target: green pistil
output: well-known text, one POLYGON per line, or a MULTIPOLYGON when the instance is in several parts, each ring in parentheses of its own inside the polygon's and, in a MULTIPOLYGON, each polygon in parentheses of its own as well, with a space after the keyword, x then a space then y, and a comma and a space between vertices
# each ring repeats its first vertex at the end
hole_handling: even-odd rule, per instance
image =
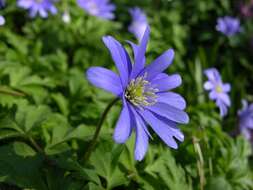
POLYGON ((219 84, 216 88, 216 92, 218 93, 222 93, 223 90, 222 89, 220 85, 219 84))
POLYGON ((143 76, 139 77, 135 79, 132 79, 125 92, 125 97, 134 105, 138 107, 149 106, 153 105, 157 102, 157 98, 156 93, 158 90, 158 89, 152 87, 149 81, 145 80, 146 78, 146 74, 143 76))

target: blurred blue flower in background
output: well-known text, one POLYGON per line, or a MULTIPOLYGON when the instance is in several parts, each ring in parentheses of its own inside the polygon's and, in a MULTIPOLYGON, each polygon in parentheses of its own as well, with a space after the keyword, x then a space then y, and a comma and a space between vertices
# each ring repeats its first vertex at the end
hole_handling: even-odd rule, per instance
POLYGON ((3 8, 5 5, 5 0, 0 0, 0 8, 3 8))
MULTIPOLYGON (((0 16, 0 26, 3 26, 5 23, 5 19, 1 14, 0 16)), ((5 5, 5 0, 0 0, 0 9, 4 7, 5 5)))
POLYGON ((147 18, 145 14, 140 8, 137 7, 129 9, 129 13, 130 13, 132 18, 132 22, 128 28, 129 32, 133 33, 138 40, 140 41, 142 38, 146 28, 148 25, 148 23, 147 18))
POLYGON ((148 143, 150 135, 147 126, 148 124, 168 146, 174 148, 178 147, 174 137, 180 141, 184 141, 184 136, 177 127, 177 123, 188 123, 189 119, 187 114, 183 111, 186 107, 186 103, 183 97, 176 93, 171 92, 169 91, 181 85, 182 80, 179 74, 169 75, 163 73, 168 66, 170 66, 174 58, 174 52, 171 48, 165 52, 145 68, 146 57, 145 59, 145 54, 150 32, 149 27, 146 28, 143 38, 138 46, 131 42, 134 54, 134 64, 132 64, 129 55, 121 44, 111 36, 104 37, 103 40, 110 52, 119 73, 119 75, 107 69, 100 67, 92 67, 87 70, 87 79, 95 86, 110 92, 122 100, 123 107, 115 128, 114 135, 114 140, 118 143, 125 143, 134 129, 136 133, 135 154, 135 160, 142 160, 144 157, 148 147, 148 143))
POLYGON ((30 17, 34 17, 38 14, 43 18, 49 17, 48 16, 48 12, 50 12, 52 14, 56 14, 57 12, 57 10, 53 3, 55 1, 53 0, 18 0, 17 5, 22 8, 30 10, 29 11, 29 13, 30 17))
POLYGON ((77 0, 79 6, 89 13, 91 15, 105 19, 114 19, 115 16, 113 12, 116 8, 114 4, 110 3, 109 0, 77 0))
POLYGON ((241 134, 243 134, 247 140, 252 140, 253 136, 253 104, 248 105, 248 102, 244 100, 241 102, 243 103, 243 107, 242 110, 238 111, 239 121, 239 127, 241 134))
POLYGON ((208 91, 210 91, 209 96, 210 99, 216 101, 216 105, 219 107, 221 117, 222 117, 226 116, 228 111, 227 107, 230 107, 231 104, 230 99, 228 95, 228 93, 231 89, 231 88, 230 84, 227 83, 223 84, 221 77, 218 71, 214 68, 211 68, 204 71, 204 72, 208 79, 209 80, 204 83, 204 89, 208 91))
POLYGON ((5 19, 1 14, 0 16, 0 26, 3 26, 5 23, 5 19))
POLYGON ((224 17, 218 18, 216 28, 216 30, 226 35, 227 36, 232 36, 241 31, 240 22, 240 20, 236 18, 230 16, 226 16, 224 17))

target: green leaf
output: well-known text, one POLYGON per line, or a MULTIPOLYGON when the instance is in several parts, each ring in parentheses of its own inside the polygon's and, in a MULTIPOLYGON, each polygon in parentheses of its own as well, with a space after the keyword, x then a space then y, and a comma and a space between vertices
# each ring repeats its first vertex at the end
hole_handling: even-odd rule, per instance
POLYGON ((90 182, 83 188, 86 190, 103 190, 105 189, 100 187, 102 186, 99 186, 91 182, 90 182))
POLYGON ((28 132, 32 129, 37 127, 41 126, 44 121, 49 117, 50 113, 51 113, 49 108, 46 106, 41 105, 43 106, 33 107, 28 107, 26 111, 27 111, 26 115, 25 124, 25 131, 28 132))
POLYGON ((224 177, 217 177, 215 178, 211 178, 209 182, 206 186, 206 190, 232 190, 233 188, 229 183, 224 177))
POLYGON ((47 147, 45 147, 45 153, 48 155, 53 155, 58 154, 71 150, 70 146, 66 143, 62 142, 58 144, 55 144, 53 147, 52 145, 47 147))
POLYGON ((54 99, 63 115, 68 116, 69 112, 68 103, 67 99, 61 94, 59 93, 55 94, 52 94, 52 98, 54 99))
POLYGON ((11 117, 9 116, 11 115, 6 114, 8 115, 2 115, 0 118, 0 128, 3 129, 8 129, 16 131, 20 134, 24 134, 24 130, 18 125, 17 125, 15 121, 13 121, 11 117))
POLYGON ((23 136, 18 132, 13 130, 7 129, 1 129, 0 132, 0 140, 11 138, 16 137, 23 136))
POLYGON ((125 177, 120 169, 119 169, 117 164, 121 153, 123 150, 123 145, 115 145, 113 146, 109 143, 104 142, 99 144, 98 148, 95 150, 91 156, 90 161, 91 159, 91 164, 94 166, 97 173, 99 175, 105 179, 107 183, 106 185, 106 189, 111 189, 118 186, 122 185, 126 183, 126 181, 125 177))
POLYGON ((25 144, 20 142, 16 142, 9 145, 1 146, 0 149, 1 154, 0 155, 0 181, 10 183, 16 185, 21 188, 28 188, 42 190, 47 190, 46 186, 42 178, 41 174, 39 170, 42 165, 42 158, 35 154, 32 148, 25 144))
POLYGON ((30 156, 31 157, 36 155, 36 153, 31 147, 24 143, 18 142, 14 142, 13 145, 13 149, 15 153, 19 156, 28 157, 30 156))
POLYGON ((149 174, 155 177, 158 181, 162 180, 163 184, 165 185, 167 189, 174 190, 190 190, 191 188, 189 184, 187 182, 185 173, 183 169, 180 165, 176 164, 175 160, 168 149, 167 149, 160 153, 161 155, 151 164, 146 167, 145 171, 149 174))
POLYGON ((66 118, 63 116, 59 114, 54 114, 49 117, 47 121, 47 122, 44 123, 43 126, 44 129, 49 131, 49 135, 51 133, 48 140, 47 145, 45 149, 46 153, 51 155, 52 154, 56 154, 70 150, 70 148, 65 142, 65 138, 64 140, 65 135, 69 129, 70 127, 66 118))
MULTIPOLYGON (((66 140, 75 139, 79 139, 85 141, 89 141, 93 137, 95 130, 95 128, 93 127, 88 126, 84 125, 82 125, 78 126, 78 127, 71 130, 66 134, 64 139, 66 140)), ((103 136, 103 131, 101 131, 100 136, 103 136)))
MULTIPOLYGON (((71 127, 67 120, 64 116, 57 114, 53 114, 44 124, 44 130, 51 131, 52 132, 47 133, 46 131, 43 132, 46 134, 48 140, 47 144, 46 149, 45 148, 47 154, 56 154, 70 150, 70 146, 66 143, 69 141, 73 139, 78 139, 83 141, 87 141, 91 139, 93 137, 94 133, 94 127, 84 126, 86 125, 81 125, 76 128, 71 127)), ((100 134, 103 135, 103 132, 100 134)))
POLYGON ((59 156, 56 160, 58 165, 62 168, 72 171, 74 171, 78 173, 78 175, 85 179, 93 182, 99 185, 100 185, 100 180, 95 170, 87 168, 85 168, 78 163, 77 161, 70 158, 69 157, 59 156))
POLYGON ((18 104, 18 108, 17 112, 15 116, 15 120, 19 127, 21 128, 27 133, 31 131, 33 129, 41 126, 44 121, 46 121, 46 120, 50 114, 51 113, 49 108, 46 106, 33 106, 29 105, 25 102, 21 102, 23 103, 18 104))

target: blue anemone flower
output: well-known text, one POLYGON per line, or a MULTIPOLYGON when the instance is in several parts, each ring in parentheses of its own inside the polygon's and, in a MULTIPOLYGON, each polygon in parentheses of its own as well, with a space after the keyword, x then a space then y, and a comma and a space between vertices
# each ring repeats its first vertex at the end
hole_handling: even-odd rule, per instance
POLYGON ((240 22, 240 20, 236 18, 230 16, 226 16, 224 17, 218 18, 216 28, 216 30, 226 35, 227 36, 232 36, 241 31, 240 22))
POLYGON ((247 101, 243 100, 243 109, 238 111, 239 121, 239 128, 242 135, 248 140, 252 141, 253 139, 253 103, 249 105, 247 101))
POLYGON ((40 17, 44 18, 48 17, 48 12, 50 12, 52 14, 56 14, 57 12, 57 10, 53 3, 55 1, 53 0, 18 0, 17 5, 22 8, 30 10, 29 11, 30 18, 31 17, 35 17, 38 13, 40 16, 40 17))
POLYGON ((208 91, 210 91, 209 96, 210 99, 216 101, 216 104, 219 108, 221 117, 222 117, 226 116, 228 111, 227 107, 230 107, 231 104, 230 99, 228 95, 228 93, 231 89, 231 88, 230 84, 227 83, 223 84, 221 77, 217 69, 213 68, 212 68, 205 70, 205 72, 204 72, 208 79, 209 80, 204 83, 204 89, 208 91))
POLYGON ((184 141, 184 136, 177 127, 178 123, 186 124, 189 120, 187 113, 183 111, 186 107, 186 103, 183 97, 178 94, 170 91, 173 89, 181 85, 182 80, 179 74, 167 75, 164 71, 172 63, 174 56, 174 52, 171 48, 165 52, 151 63, 145 67, 145 52, 149 38, 150 30, 148 26, 139 45, 130 42, 134 53, 134 64, 132 64, 129 55, 123 46, 116 40, 110 36, 103 37, 103 40, 110 52, 119 73, 119 75, 107 69, 100 67, 92 67, 87 70, 87 79, 95 86, 110 92, 122 100, 123 107, 116 125, 114 133, 114 140, 118 143, 125 143, 134 130, 136 134, 135 151, 135 159, 139 161, 143 159, 147 150, 150 134, 147 126, 149 125, 153 130, 168 146, 176 149, 178 147, 174 137, 180 141, 184 141))
MULTIPOLYGON (((0 26, 3 26, 5 24, 5 20, 4 16, 0 15, 0 26)), ((0 9, 3 8, 4 8, 5 4, 5 0, 0 0, 0 9)))
POLYGON ((0 0, 0 8, 3 8, 5 5, 5 0, 0 0))
POLYGON ((1 14, 0 16, 0 26, 3 26, 5 23, 5 19, 1 14))
POLYGON ((137 7, 129 9, 129 13, 130 13, 132 18, 132 22, 128 28, 129 32, 133 33, 138 40, 140 41, 142 38, 146 28, 148 25, 148 23, 147 18, 145 14, 140 8, 137 7))
POLYGON ((110 3, 109 0, 77 0, 78 5, 83 9, 89 13, 91 15, 105 19, 111 20, 112 19, 115 17, 113 12, 116 8, 114 4, 110 3))

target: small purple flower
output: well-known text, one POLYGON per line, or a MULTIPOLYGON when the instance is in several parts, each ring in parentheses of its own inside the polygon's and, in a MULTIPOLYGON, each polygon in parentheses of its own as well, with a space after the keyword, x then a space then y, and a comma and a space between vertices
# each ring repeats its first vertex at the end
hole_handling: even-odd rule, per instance
POLYGON ((0 16, 0 26, 3 26, 5 23, 5 19, 1 14, 0 16))
POLYGON ((116 8, 114 4, 110 3, 109 4, 109 0, 77 0, 78 5, 86 11, 91 15, 105 19, 111 20, 112 19, 115 17, 113 12, 115 9, 116 8))
POLYGON ((241 134, 242 134, 246 137, 245 138, 252 141, 253 139, 253 104, 248 105, 247 101, 243 100, 243 106, 242 110, 238 111, 239 121, 239 127, 241 134))
POLYGON ((208 79, 209 80, 204 83, 204 89, 208 91, 210 91, 209 96, 210 99, 216 101, 216 105, 219 107, 221 117, 222 117, 226 116, 228 111, 227 107, 230 107, 231 104, 230 99, 228 95, 228 93, 231 89, 231 88, 230 84, 227 83, 223 84, 221 77, 218 71, 214 68, 211 68, 204 71, 204 72, 208 79))
POLYGON ((50 12, 52 14, 56 14, 57 12, 57 10, 53 3, 55 1, 53 0, 18 0, 17 5, 22 8, 30 10, 29 11, 29 13, 30 17, 34 17, 38 14, 43 18, 49 17, 48 16, 48 12, 50 12))
POLYGON ((147 150, 149 138, 151 136, 146 125, 150 125, 153 130, 168 146, 176 149, 178 147, 174 137, 180 141, 184 141, 184 136, 177 127, 178 122, 179 123, 187 124, 189 120, 187 113, 183 111, 186 107, 186 103, 183 97, 178 94, 170 91, 179 86, 182 81, 180 75, 176 74, 172 75, 168 75, 163 71, 172 63, 174 56, 174 52, 171 48, 165 52, 145 68, 145 53, 149 37, 150 30, 148 26, 139 45, 129 42, 131 44, 134 54, 134 64, 131 63, 131 60, 129 55, 123 46, 116 40, 110 36, 103 37, 103 40, 110 52, 119 73, 119 75, 107 69, 100 67, 92 67, 87 70, 87 79, 95 86, 110 92, 122 100, 123 107, 116 125, 114 133, 114 140, 118 143, 125 143, 134 130, 136 134, 135 151, 135 159, 139 161, 143 159, 147 150))
POLYGON ((248 3, 244 3, 240 5, 240 11, 243 16, 249 18, 253 17, 253 0, 249 1, 248 3))
POLYGON ((129 32, 133 33, 138 40, 141 41, 142 38, 146 28, 148 25, 148 23, 147 18, 145 14, 140 8, 136 7, 134 8, 129 9, 129 13, 130 13, 132 18, 132 22, 128 29, 129 31, 129 32))
POLYGON ((216 28, 216 30, 228 36, 232 36, 241 31, 240 23, 239 19, 228 16, 223 17, 219 18, 218 17, 216 28))

